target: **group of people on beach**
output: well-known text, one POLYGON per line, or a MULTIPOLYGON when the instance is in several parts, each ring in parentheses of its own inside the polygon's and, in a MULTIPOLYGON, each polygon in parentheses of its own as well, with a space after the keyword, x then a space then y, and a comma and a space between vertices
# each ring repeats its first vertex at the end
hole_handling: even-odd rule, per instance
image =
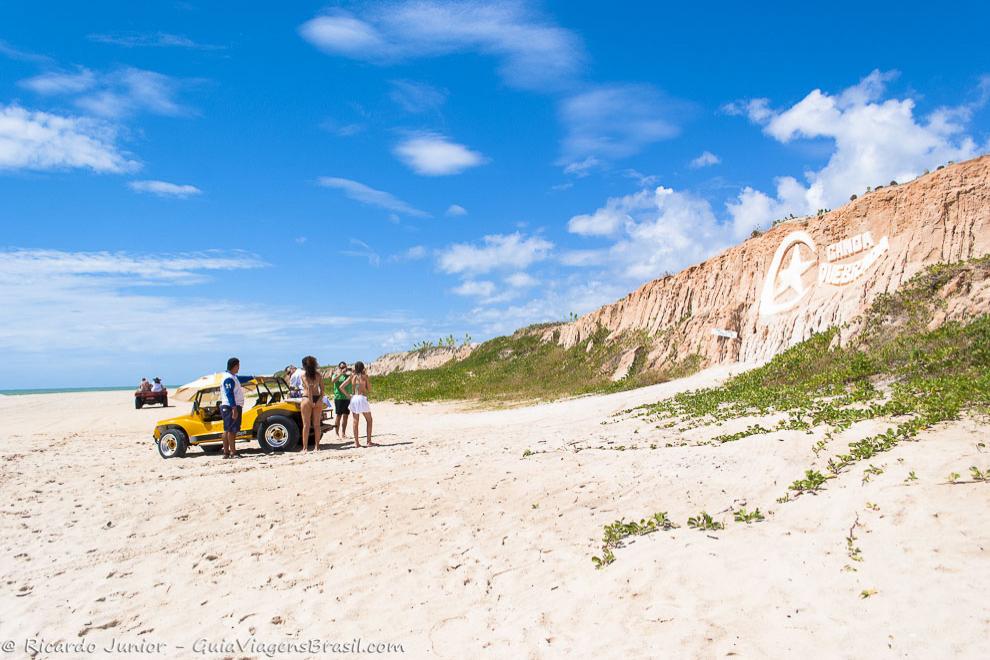
MULTIPOLYGON (((344 361, 340 361, 330 376, 334 409, 336 416, 334 427, 338 439, 346 440, 348 416, 353 416, 353 436, 356 447, 361 447, 359 431, 360 419, 364 415, 366 426, 366 447, 375 446, 371 439, 373 422, 368 396, 371 391, 371 383, 363 362, 357 361, 352 368, 344 361)), ((301 409, 303 424, 303 437, 307 439, 310 426, 314 430, 317 450, 322 433, 321 422, 324 407, 331 405, 324 389, 324 379, 315 357, 307 356, 302 359, 302 370, 291 364, 284 371, 291 396, 301 398, 301 409)), ((304 442, 303 452, 307 452, 308 448, 304 442)))
MULTIPOLYGON (((376 446, 371 440, 373 422, 368 396, 371 392, 371 382, 363 362, 357 361, 351 369, 345 361, 341 361, 331 375, 332 390, 336 419, 334 428, 338 439, 346 441, 348 416, 352 416, 355 447, 361 447, 359 431, 360 418, 364 415, 366 427, 366 447, 376 446)), ((288 386, 290 398, 301 398, 300 404, 302 423, 302 453, 309 452, 308 440, 311 428, 315 439, 315 450, 319 450, 322 437, 322 417, 325 407, 329 405, 329 400, 325 391, 324 378, 315 357, 310 355, 302 359, 302 370, 291 364, 286 367, 283 377, 288 386)), ((223 458, 234 458, 239 456, 235 449, 235 439, 239 431, 244 402, 244 394, 241 384, 251 378, 238 376, 240 365, 239 358, 233 357, 227 361, 227 369, 222 378, 220 410, 223 421, 223 458)))

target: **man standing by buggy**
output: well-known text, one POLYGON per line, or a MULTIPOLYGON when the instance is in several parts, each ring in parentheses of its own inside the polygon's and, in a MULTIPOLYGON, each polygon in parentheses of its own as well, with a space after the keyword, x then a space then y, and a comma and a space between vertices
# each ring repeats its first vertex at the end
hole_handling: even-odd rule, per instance
POLYGON ((227 370, 221 382, 221 413, 223 421, 223 448, 224 458, 240 458, 235 449, 236 436, 240 429, 244 403, 244 395, 241 382, 251 379, 247 377, 243 378, 237 375, 239 371, 239 358, 231 357, 227 362, 227 370))

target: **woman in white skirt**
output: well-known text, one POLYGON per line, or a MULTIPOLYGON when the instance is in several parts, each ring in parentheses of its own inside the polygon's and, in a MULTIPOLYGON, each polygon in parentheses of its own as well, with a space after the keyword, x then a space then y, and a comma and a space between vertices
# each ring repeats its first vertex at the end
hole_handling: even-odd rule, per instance
POLYGON ((371 393, 371 384, 363 363, 359 361, 354 364, 354 373, 339 387, 342 391, 349 383, 352 388, 353 394, 348 408, 353 418, 354 439, 356 447, 361 447, 359 440, 359 421, 362 414, 366 421, 366 429, 367 447, 376 445, 371 441, 373 420, 367 396, 371 393))

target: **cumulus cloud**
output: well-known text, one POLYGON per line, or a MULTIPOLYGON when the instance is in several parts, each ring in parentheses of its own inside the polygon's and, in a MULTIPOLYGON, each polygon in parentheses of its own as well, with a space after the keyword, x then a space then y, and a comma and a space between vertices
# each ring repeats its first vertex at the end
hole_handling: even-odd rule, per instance
POLYGON ((600 160, 617 159, 633 155, 652 143, 676 136, 680 129, 672 118, 683 110, 684 105, 667 98, 651 85, 601 85, 567 97, 560 105, 559 114, 565 129, 561 162, 573 172, 579 174, 598 164, 600 160))
POLYGON ((579 266, 607 264, 616 276, 636 282, 660 276, 666 271, 675 271, 706 258, 730 243, 727 228, 719 222, 707 201, 686 192, 679 192, 661 186, 653 190, 644 190, 634 194, 608 199, 605 205, 591 214, 573 217, 569 225, 569 232, 587 236, 611 236, 615 239, 610 247, 587 251, 573 251, 563 254, 564 265, 579 266))
POLYGON ((467 210, 463 207, 457 204, 453 204, 448 207, 445 213, 448 216, 453 217, 457 217, 467 215, 467 210))
POLYGON ((465 52, 477 52, 495 57, 499 62, 499 70, 505 82, 516 87, 541 91, 564 84, 575 74, 583 58, 583 49, 576 35, 541 18, 524 2, 510 1, 494 4, 476 1, 452 3, 433 0, 409 0, 383 6, 371 5, 359 16, 342 11, 335 11, 315 17, 302 25, 299 30, 305 40, 327 53, 378 63, 388 63, 422 57, 432 57, 465 52))
POLYGON ((318 181, 319 185, 340 190, 349 198, 364 204, 377 207, 400 214, 418 217, 430 217, 429 213, 416 208, 397 198, 390 193, 372 188, 362 183, 349 179, 337 177, 320 177, 318 181))
POLYGON ((160 73, 131 67, 125 67, 106 73, 98 73, 84 67, 72 72, 51 71, 20 81, 21 86, 38 94, 48 96, 70 96, 78 107, 90 113, 104 117, 115 118, 129 116, 142 111, 169 116, 189 115, 191 111, 176 100, 180 84, 178 80, 160 73))
POLYGON ((645 190, 638 193, 621 197, 609 198, 604 206, 591 213, 574 216, 568 221, 568 232, 586 236, 609 236, 614 234, 632 220, 630 212, 644 209, 644 202, 648 202, 651 196, 650 191, 645 190))
POLYGON ((444 273, 459 274, 481 274, 502 269, 522 270, 535 263, 546 259, 553 247, 552 243, 536 236, 527 237, 517 232, 512 234, 504 235, 497 234, 484 236, 481 245, 462 243, 454 244, 440 251, 438 258, 438 266, 444 273))
POLYGON ((457 174, 469 168, 478 166, 486 162, 485 157, 461 144, 453 142, 444 136, 433 133, 422 133, 410 137, 397 144, 394 150, 395 155, 412 170, 418 174, 426 176, 439 176, 457 174))
POLYGON ((916 116, 914 99, 885 98, 887 84, 896 74, 874 71, 855 85, 833 95, 816 88, 799 102, 783 110, 771 109, 766 98, 735 105, 735 111, 744 112, 750 120, 761 125, 765 134, 782 143, 803 139, 828 139, 835 145, 827 164, 819 170, 806 173, 803 182, 792 176, 781 176, 776 181, 776 189, 772 195, 747 186, 728 207, 738 239, 754 229, 789 213, 801 215, 842 204, 852 193, 861 194, 867 186, 912 179, 925 169, 949 160, 962 160, 978 154, 977 144, 963 132, 975 106, 987 102, 983 93, 976 103, 948 108, 939 108, 926 116, 916 116))
POLYGON ((135 191, 149 193, 163 197, 170 197, 185 198, 201 194, 202 190, 193 185, 185 184, 178 184, 157 180, 140 180, 128 182, 128 186, 135 191))
POLYGON ((139 165, 124 154, 116 144, 116 130, 105 123, 86 118, 59 115, 36 111, 30 111, 16 105, 0 106, 0 170, 9 169, 47 170, 81 168, 99 172, 121 173, 137 169, 139 165))
POLYGON ((720 158, 708 150, 702 152, 699 156, 693 159, 688 165, 693 169, 697 169, 718 164, 721 162, 720 158))

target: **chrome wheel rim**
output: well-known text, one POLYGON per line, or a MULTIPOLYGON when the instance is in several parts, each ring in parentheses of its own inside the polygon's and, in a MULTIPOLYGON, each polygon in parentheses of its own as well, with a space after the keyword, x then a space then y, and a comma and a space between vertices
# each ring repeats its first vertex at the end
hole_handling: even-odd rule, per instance
POLYGON ((178 446, 178 441, 174 433, 166 433, 161 438, 159 442, 160 450, 163 455, 169 457, 174 456, 178 446))
POLYGON ((266 442, 270 447, 277 448, 282 448, 288 443, 289 435, 287 427, 283 424, 279 423, 275 423, 266 427, 264 436, 266 442))

